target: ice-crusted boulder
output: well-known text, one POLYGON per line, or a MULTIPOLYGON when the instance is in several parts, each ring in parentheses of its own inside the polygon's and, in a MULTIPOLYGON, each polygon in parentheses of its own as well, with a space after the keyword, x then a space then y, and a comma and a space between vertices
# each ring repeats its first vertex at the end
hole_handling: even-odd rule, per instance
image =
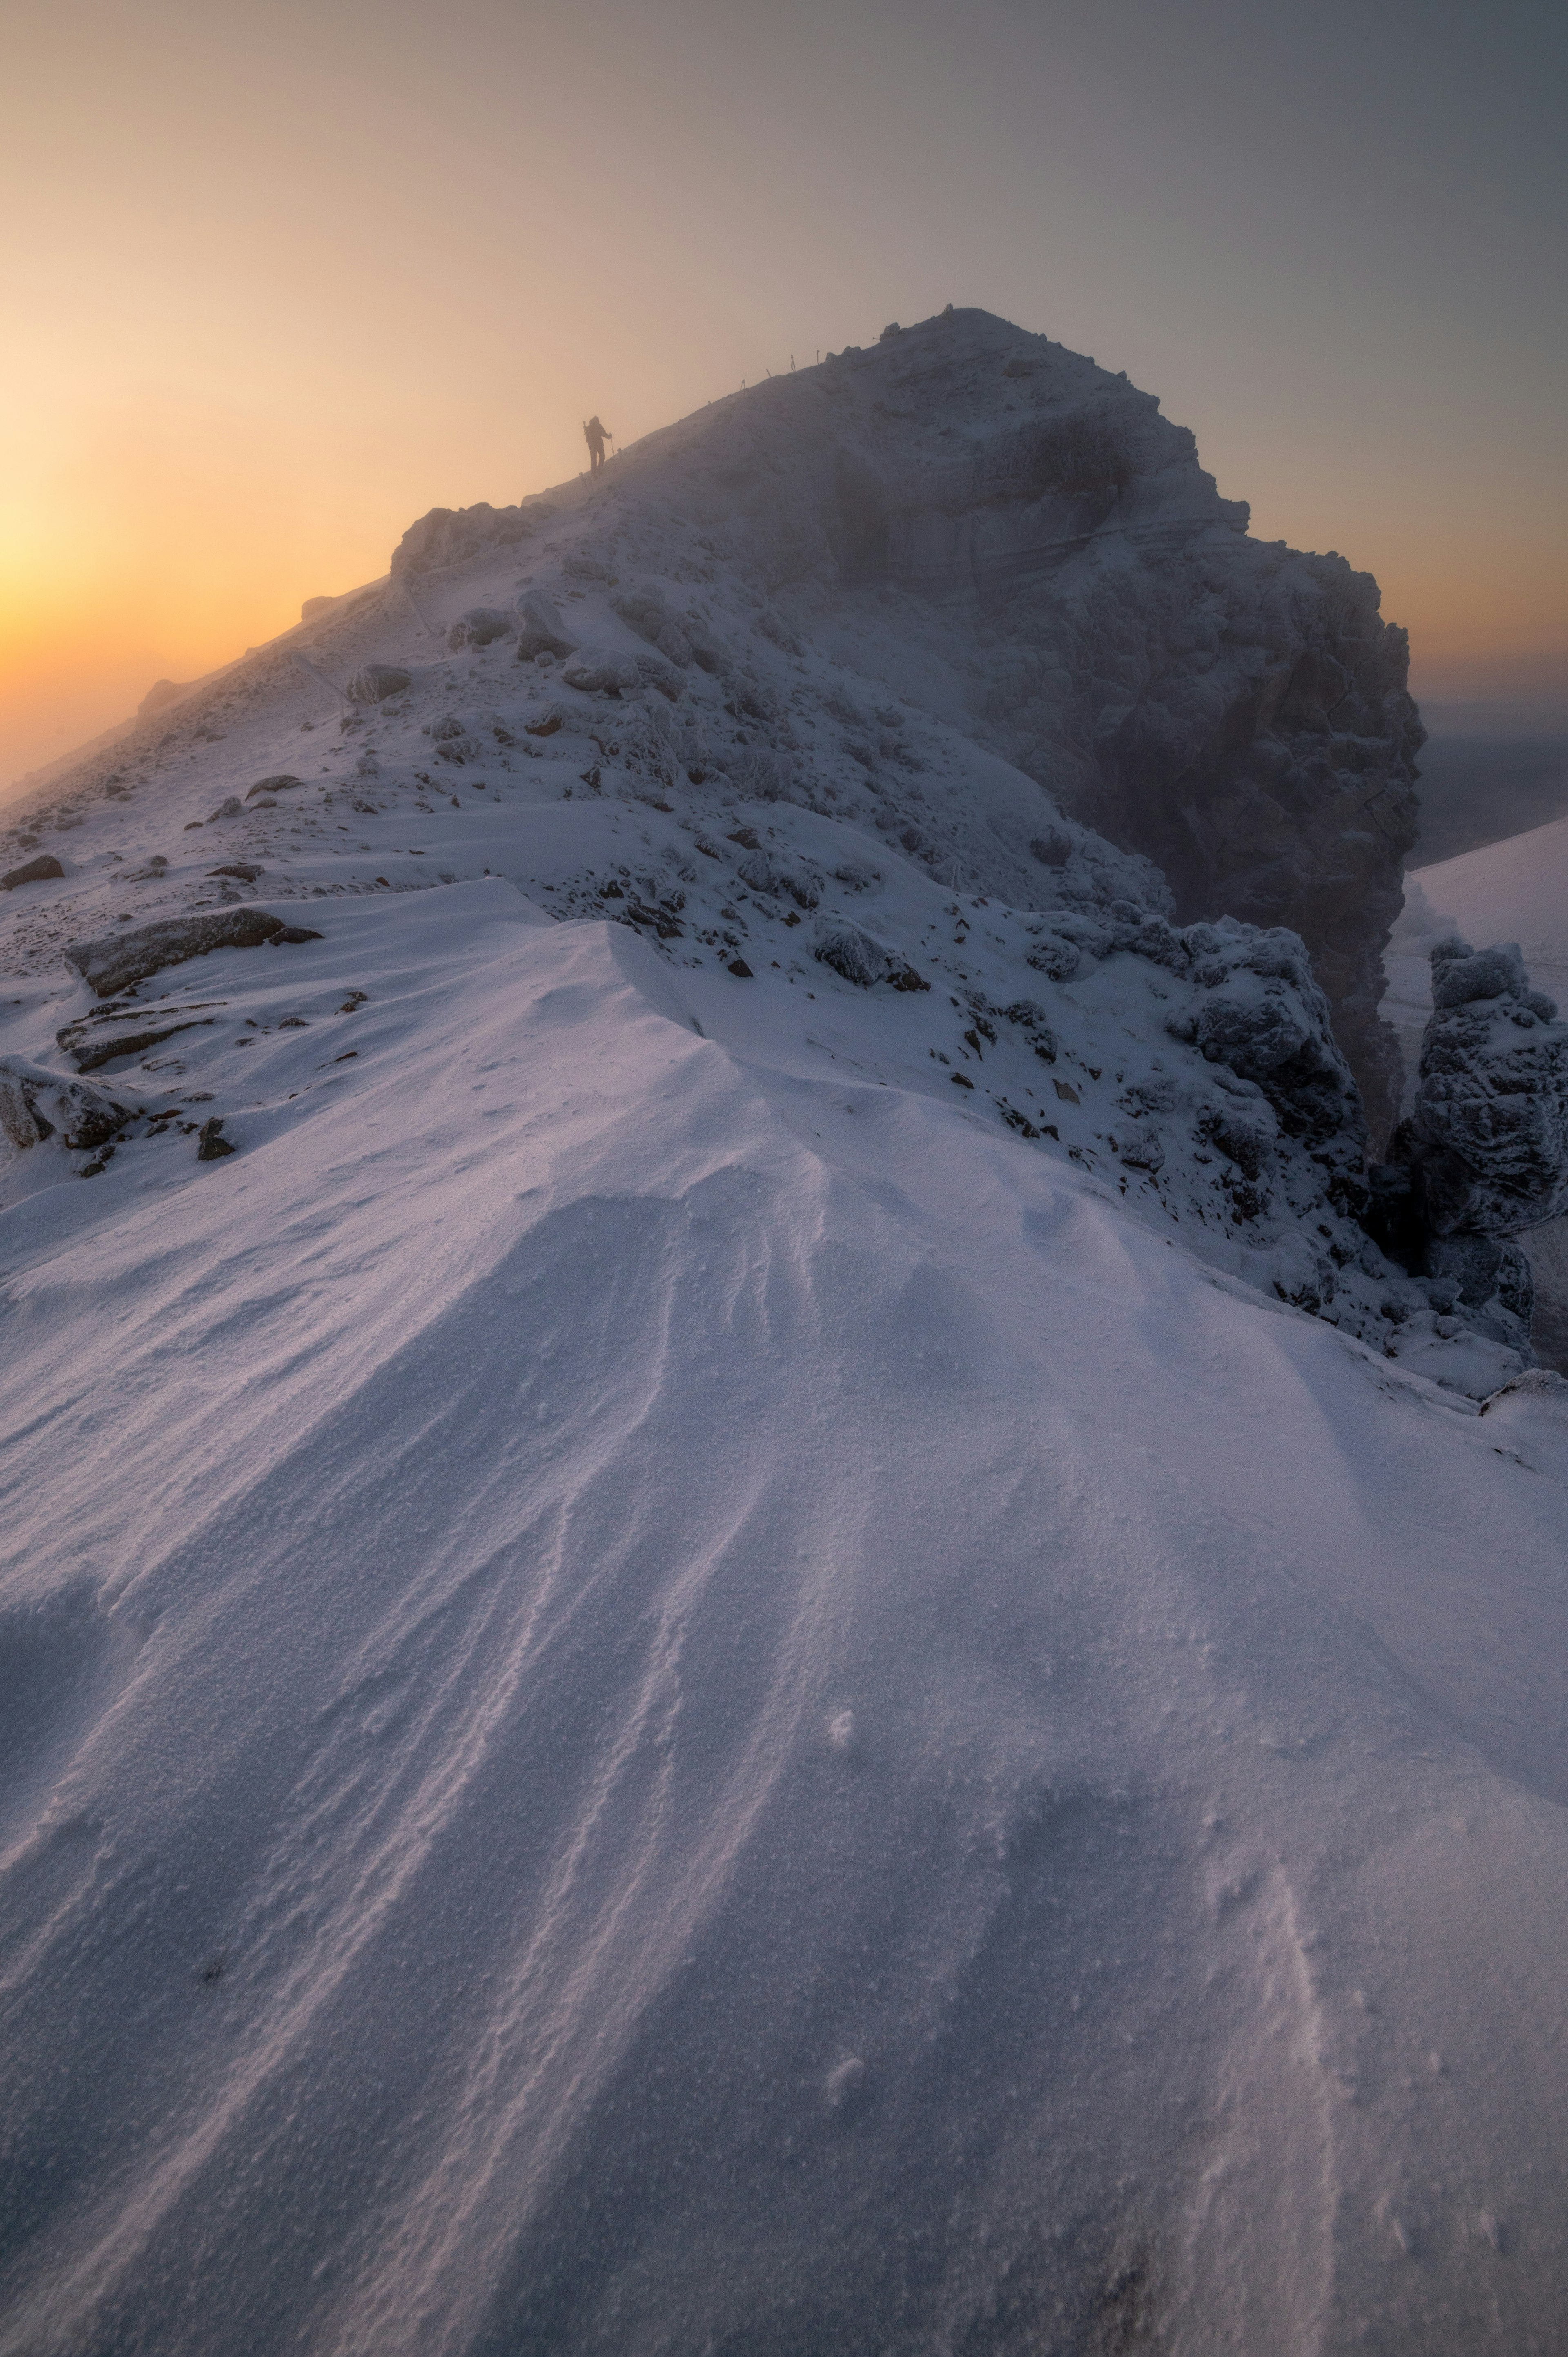
POLYGON ((555 604, 541 590, 527 591, 517 600, 518 626, 518 658, 524 661, 535 659, 542 653, 562 658, 575 651, 577 640, 565 630, 555 604))
MULTIPOLYGON (((1424 736, 1407 689, 1407 638, 1380 617, 1377 584, 1337 554, 1308 555, 1249 538, 1246 503, 1221 499, 1187 431, 1161 417, 1156 398, 1045 338, 973 310, 953 312, 709 409, 623 455, 615 496, 656 501, 745 568, 762 601, 752 627, 787 650, 832 644, 863 615, 886 626, 900 648, 881 662, 885 683, 1026 772, 1058 807, 1158 864, 1182 921, 1230 915, 1303 936, 1380 1139, 1398 1113, 1398 1043, 1379 1018, 1382 945, 1400 908, 1402 857, 1416 834, 1412 759, 1424 736)), ((649 594, 621 590, 620 611, 642 636, 691 629, 649 594)), ((873 709, 848 723, 872 767, 895 733, 873 709)), ((877 665, 861 635, 855 660, 877 665)))
POLYGON ((448 630, 447 644, 455 652, 468 647, 482 648, 513 635, 516 626, 511 617, 494 608, 480 606, 470 608, 459 617, 448 630))
POLYGON ((1434 1237, 1503 1235, 1568 1211, 1568 1030, 1552 1000, 1532 990, 1517 944, 1497 944, 1477 952, 1455 936, 1431 951, 1434 1011, 1424 1032, 1414 1107, 1399 1137, 1402 1157, 1410 1168, 1417 1213, 1434 1237))
POLYGON ((100 1146, 115 1135, 130 1114, 130 1103, 83 1082, 64 1078, 15 1054, 0 1058, 0 1135, 14 1151, 24 1151, 59 1133, 72 1150, 89 1150, 100 1146))
POLYGON ((412 684, 413 674, 403 666, 381 662, 373 662, 360 668, 349 681, 346 693, 351 703, 366 705, 384 701, 405 692, 412 684))

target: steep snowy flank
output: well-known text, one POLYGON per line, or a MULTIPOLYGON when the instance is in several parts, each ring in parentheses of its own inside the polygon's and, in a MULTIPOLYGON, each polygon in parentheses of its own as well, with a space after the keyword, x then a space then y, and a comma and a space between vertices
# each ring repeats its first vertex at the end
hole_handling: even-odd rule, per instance
POLYGON ((1534 1370, 1516 1312, 1391 1263, 1365 1232, 1367 1122, 1340 1041, 1372 1055, 1322 943, 1253 923, 1262 801, 1196 888, 1172 829, 1211 845, 1191 764, 1125 825, 1084 704, 1060 690, 1059 775, 1022 756, 1024 693, 980 687, 1003 657, 995 582, 1064 613, 1196 618, 1186 677, 1237 761, 1203 771, 1236 812, 1276 746, 1278 919, 1305 901, 1361 780, 1368 989, 1413 726, 1366 588, 1335 563, 1257 551, 1142 395, 1035 339, 964 314, 687 422, 587 487, 415 526, 386 587, 186 699, 170 724, 90 762, 13 836, 0 914, 0 1364, 8 1441, 0 1647, 0 2352, 1552 2352, 1567 2292, 1563 1695, 1568 1384, 1534 1370), (1360 631, 1364 733, 1303 753, 1305 640, 1341 662, 1360 631), (1273 565, 1281 644, 1199 635, 1273 565))

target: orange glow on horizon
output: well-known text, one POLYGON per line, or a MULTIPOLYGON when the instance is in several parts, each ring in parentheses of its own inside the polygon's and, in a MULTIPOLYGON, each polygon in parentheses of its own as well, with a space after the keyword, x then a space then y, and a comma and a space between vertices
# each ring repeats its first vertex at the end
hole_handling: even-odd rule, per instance
POLYGON ((992 308, 1124 370, 1189 427, 1225 493, 1251 500, 1255 533, 1340 551, 1380 579, 1384 612, 1411 630, 1417 687, 1568 677, 1568 551, 1557 378, 1542 323, 1540 235, 1518 205, 1490 216, 1486 184, 1423 179, 1432 142, 1416 109, 1402 149, 1369 75, 1378 137, 1366 140, 1337 72, 1318 91, 1297 54, 1260 110, 1219 45, 1193 45, 1169 12, 1147 10, 1136 61, 1087 0, 1068 0, 1030 33, 993 0, 954 16, 935 2, 774 13, 685 0, 657 18, 611 0, 592 25, 554 0, 457 0, 435 20, 399 0, 306 12, 295 0, 239 0, 217 20, 188 0, 156 0, 134 19, 97 0, 67 0, 13 31, 11 135, 0 165, 0 329, 16 361, 0 384, 0 788, 127 716, 157 677, 193 678, 298 620, 301 600, 377 577, 406 525, 432 506, 508 500, 577 473, 580 417, 597 409, 626 444, 741 383, 956 302, 992 308))

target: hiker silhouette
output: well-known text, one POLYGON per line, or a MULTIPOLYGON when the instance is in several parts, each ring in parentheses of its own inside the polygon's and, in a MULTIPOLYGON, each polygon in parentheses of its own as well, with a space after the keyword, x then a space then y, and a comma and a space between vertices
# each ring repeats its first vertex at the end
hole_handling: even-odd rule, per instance
POLYGON ((615 439, 596 414, 585 423, 583 429, 590 455, 590 474, 596 475, 604 468, 606 439, 615 439))

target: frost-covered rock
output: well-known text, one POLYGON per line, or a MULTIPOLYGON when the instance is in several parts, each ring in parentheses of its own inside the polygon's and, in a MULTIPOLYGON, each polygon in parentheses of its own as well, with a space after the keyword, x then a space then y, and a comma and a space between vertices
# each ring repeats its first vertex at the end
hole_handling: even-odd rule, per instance
POLYGON ((447 632, 447 644, 455 651, 468 647, 481 648, 513 635, 516 626, 511 617, 494 608, 476 607, 464 612, 447 632))
POLYGON ((462 510, 435 509, 409 528, 391 559, 392 578, 443 571, 469 560, 487 548, 510 547, 529 536, 544 509, 526 506, 494 507, 487 501, 462 510))
POLYGON ((0 1060, 0 1132, 14 1150, 24 1151, 59 1133, 72 1150, 90 1150, 104 1145, 119 1130, 130 1114, 129 1103, 81 1081, 67 1079, 12 1054, 0 1060))
POLYGON ((1517 944, 1500 944, 1477 952, 1455 936, 1431 951, 1434 1011, 1425 1028, 1413 1112, 1400 1132, 1400 1149, 1411 1170, 1417 1213, 1435 1236, 1505 1234, 1568 1211, 1568 1029, 1551 1001, 1531 989, 1517 944))
POLYGON ((606 650, 585 649, 564 664, 560 674, 563 683, 584 694, 618 695, 635 691, 642 683, 637 661, 606 650))
POLYGON ((1428 1237, 1423 1253, 1422 1272, 1429 1281, 1428 1293, 1440 1311, 1468 1313, 1468 1321, 1514 1346, 1527 1351, 1534 1303, 1534 1286, 1529 1262, 1511 1238, 1461 1234, 1428 1237), (1451 1287, 1451 1296, 1445 1303, 1440 1286, 1451 1287))
POLYGON ((519 597, 516 608, 519 619, 517 652, 520 660, 532 660, 544 654, 561 658, 575 653, 578 642, 565 629, 553 601, 541 590, 531 590, 519 597))
POLYGON ((858 987, 868 989, 883 982, 902 992, 928 991, 930 985, 902 954, 874 938, 863 927, 843 920, 819 925, 811 949, 816 959, 858 987))
POLYGON ((409 689, 413 683, 413 674, 404 666, 378 662, 365 665, 349 679, 346 692, 350 701, 360 704, 378 703, 397 695, 409 689))
POLYGON ((252 948, 274 940, 301 941, 317 937, 262 909, 247 907, 214 913, 164 920, 121 933, 68 944, 63 952, 66 963, 100 998, 113 997, 163 968, 224 948, 252 948))

